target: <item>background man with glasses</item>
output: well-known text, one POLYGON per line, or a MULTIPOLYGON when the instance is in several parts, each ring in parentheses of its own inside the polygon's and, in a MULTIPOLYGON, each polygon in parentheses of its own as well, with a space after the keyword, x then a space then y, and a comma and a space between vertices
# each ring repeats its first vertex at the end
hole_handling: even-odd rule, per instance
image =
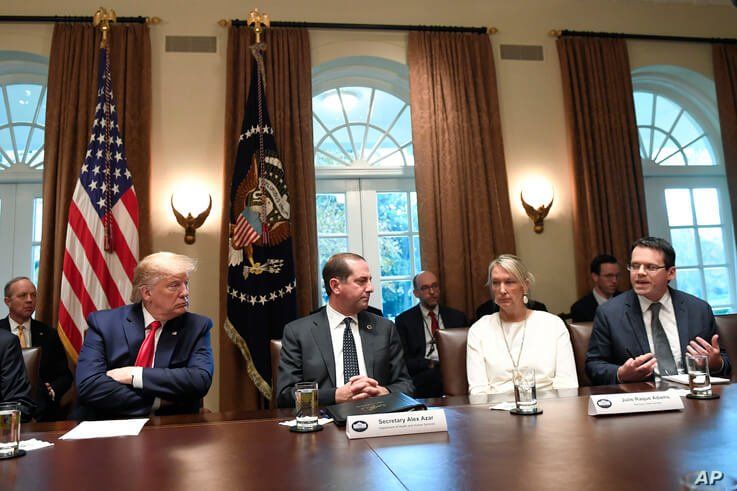
POLYGON ((439 305, 441 289, 437 278, 432 272, 422 271, 413 278, 413 295, 419 299, 419 304, 403 312, 397 316, 395 323, 402 342, 406 364, 415 385, 415 397, 442 397, 443 391, 436 340, 438 330, 447 328, 466 327, 470 325, 464 313, 448 307, 439 305))
POLYGON ((731 371, 730 361, 724 349, 719 346, 715 322, 711 308, 706 302, 684 292, 671 288, 667 285, 676 275, 674 248, 666 240, 647 236, 634 242, 630 249, 631 260, 627 266, 633 288, 600 306, 595 315, 593 330, 586 358, 586 369, 593 383, 599 385, 635 382, 651 379, 656 372, 662 375, 675 374, 678 361, 685 366, 684 357, 687 353, 708 355, 711 374, 727 377, 731 371))
POLYGON ((620 273, 620 268, 616 258, 608 254, 600 254, 593 259, 590 266, 591 277, 593 285, 592 291, 575 302, 571 307, 571 316, 573 322, 592 322, 596 311, 599 306, 620 293, 617 289, 618 281, 620 273))

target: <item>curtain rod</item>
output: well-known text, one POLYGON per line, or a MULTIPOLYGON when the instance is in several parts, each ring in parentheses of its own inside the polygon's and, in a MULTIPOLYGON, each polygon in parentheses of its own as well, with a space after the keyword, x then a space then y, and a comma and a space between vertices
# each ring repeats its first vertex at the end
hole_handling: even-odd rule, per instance
MULTIPOLYGON (((362 24, 354 23, 301 22, 283 21, 272 21, 269 26, 274 27, 321 29, 358 30, 410 31, 449 32, 467 33, 488 34, 494 34, 498 32, 498 28, 492 27, 435 26, 415 25, 362 24)), ((247 21, 238 19, 229 20, 222 19, 217 23, 224 27, 229 25, 238 26, 245 26, 247 21)))
POLYGON ((719 43, 724 44, 733 44, 737 43, 737 39, 729 38, 690 37, 686 36, 677 36, 659 35, 641 34, 619 33, 601 32, 562 30, 552 30, 548 33, 553 37, 572 36, 613 38, 639 40, 661 41, 684 42, 700 43, 715 44, 719 43))
MULTIPOLYGON (((11 23, 15 22, 20 23, 92 23, 94 17, 76 16, 16 16, 0 15, 0 22, 11 23)), ((145 23, 155 25, 161 23, 161 18, 157 17, 117 17, 117 23, 145 23)))

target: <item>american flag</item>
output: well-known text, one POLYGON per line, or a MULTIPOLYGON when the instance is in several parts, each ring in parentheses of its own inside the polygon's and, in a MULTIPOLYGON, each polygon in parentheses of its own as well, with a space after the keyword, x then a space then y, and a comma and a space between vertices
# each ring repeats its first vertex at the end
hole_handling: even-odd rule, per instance
POLYGON ((69 211, 59 310, 59 333, 69 353, 75 360, 81 348, 88 315, 97 310, 119 307, 128 302, 132 289, 133 273, 138 260, 138 203, 119 131, 115 101, 113 97, 111 72, 106 49, 101 47, 96 108, 89 142, 69 211))

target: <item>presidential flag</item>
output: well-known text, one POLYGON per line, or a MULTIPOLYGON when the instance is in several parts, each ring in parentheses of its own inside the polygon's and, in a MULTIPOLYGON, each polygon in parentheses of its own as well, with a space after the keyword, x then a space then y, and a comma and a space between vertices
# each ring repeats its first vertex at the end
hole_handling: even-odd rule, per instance
POLYGON ((120 135, 116 107, 113 95, 111 71, 106 48, 100 49, 97 101, 89 142, 69 210, 59 309, 59 333, 66 348, 75 361, 82 345, 87 316, 94 311, 119 307, 127 303, 131 295, 133 274, 138 260, 139 237, 138 232, 138 203, 126 159, 123 141, 120 135))
POLYGON ((264 44, 256 44, 251 47, 254 58, 251 81, 241 133, 239 139, 230 196, 230 231, 228 269, 226 332, 244 356, 248 374, 262 395, 269 401, 272 393, 269 340, 281 338, 284 324, 296 318, 296 284, 292 254, 292 244, 290 226, 290 207, 283 165, 279 157, 266 105, 264 67, 263 60, 264 44))

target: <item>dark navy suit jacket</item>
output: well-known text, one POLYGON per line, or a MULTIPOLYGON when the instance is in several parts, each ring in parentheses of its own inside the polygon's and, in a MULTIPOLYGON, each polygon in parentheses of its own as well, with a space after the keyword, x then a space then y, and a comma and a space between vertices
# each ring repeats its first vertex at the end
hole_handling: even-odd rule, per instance
POLYGON ((32 398, 30 384, 26 372, 18 337, 8 331, 0 330, 0 402, 16 402, 21 404, 21 410, 24 421, 30 420, 35 411, 36 405, 32 398))
POLYGON ((132 417, 149 415, 156 397, 163 399, 159 414, 196 413, 211 384, 213 373, 213 357, 210 342, 210 330, 213 324, 209 318, 188 312, 165 323, 158 341, 153 368, 143 368, 143 389, 138 389, 115 381, 105 374, 111 369, 134 365, 145 333, 142 306, 138 303, 115 309, 95 312, 87 318, 88 328, 78 361, 76 381, 80 405, 79 419, 90 419, 132 417))
MULTIPOLYGON (((617 369, 629 358, 651 352, 649 345, 643 319, 641 307, 637 296, 633 290, 629 290, 599 306, 596 312, 588 351, 586 355, 586 369, 593 385, 606 385, 617 384, 617 369)), ((682 356, 685 356, 687 344, 698 336, 709 342, 717 330, 711 307, 704 301, 684 292, 670 289, 679 335, 682 356)), ((731 373, 730 359, 722 346, 721 352, 724 363, 722 370, 712 375, 727 376, 731 373)))

